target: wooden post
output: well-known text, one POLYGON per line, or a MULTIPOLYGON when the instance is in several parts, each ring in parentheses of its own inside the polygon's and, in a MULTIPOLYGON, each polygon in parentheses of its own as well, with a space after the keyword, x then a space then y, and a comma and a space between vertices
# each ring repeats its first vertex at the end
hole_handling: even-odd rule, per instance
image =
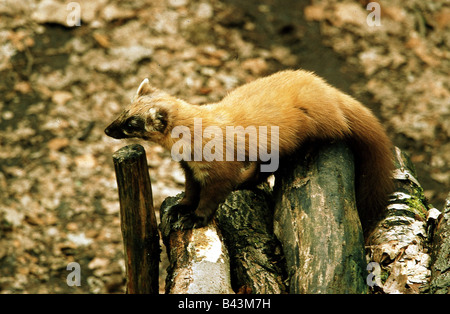
POLYGON ((276 178, 274 190, 275 198, 274 230, 283 247, 286 260, 290 286, 290 293, 367 293, 366 279, 367 275, 364 253, 364 242, 362 230, 355 205, 353 156, 351 150, 342 142, 325 142, 302 146, 302 150, 282 163, 276 178))
POLYGON ((142 145, 134 144, 122 148, 113 154, 113 159, 115 168, 119 194, 120 206, 121 225, 124 247, 124 253, 126 261, 127 281, 126 292, 132 294, 151 293, 157 294, 159 291, 158 279, 160 254, 159 237, 153 205, 151 186, 148 170, 145 151, 142 145))

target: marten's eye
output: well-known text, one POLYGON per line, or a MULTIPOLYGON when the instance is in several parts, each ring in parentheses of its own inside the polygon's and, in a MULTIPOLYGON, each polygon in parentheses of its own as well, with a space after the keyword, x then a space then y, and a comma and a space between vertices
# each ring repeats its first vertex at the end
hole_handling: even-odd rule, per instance
POLYGON ((125 127, 127 131, 131 132, 135 131, 139 131, 143 129, 144 127, 144 122, 141 118, 137 117, 130 117, 125 123, 125 127))

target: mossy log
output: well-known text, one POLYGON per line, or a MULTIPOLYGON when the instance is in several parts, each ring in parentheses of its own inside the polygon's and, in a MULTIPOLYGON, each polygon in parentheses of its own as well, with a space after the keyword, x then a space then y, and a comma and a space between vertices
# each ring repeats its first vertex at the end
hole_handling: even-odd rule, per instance
POLYGON ((364 254, 364 239, 355 203, 353 154, 344 142, 327 142, 302 146, 302 151, 282 162, 281 167, 275 177, 275 218, 274 226, 275 232, 282 245, 286 260, 289 279, 290 293, 367 293, 367 286, 365 280, 367 275, 364 254))

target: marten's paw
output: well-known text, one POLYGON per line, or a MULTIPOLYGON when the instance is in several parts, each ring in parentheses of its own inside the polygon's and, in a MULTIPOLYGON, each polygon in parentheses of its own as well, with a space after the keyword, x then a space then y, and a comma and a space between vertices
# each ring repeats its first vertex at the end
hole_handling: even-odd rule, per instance
POLYGON ((170 207, 167 214, 168 214, 169 222, 173 224, 173 223, 177 222, 180 218, 195 210, 196 209, 192 206, 185 204, 179 203, 170 207))
POLYGON ((170 224, 172 224, 174 229, 179 230, 186 230, 194 228, 199 228, 205 226, 207 223, 207 219, 199 216, 194 213, 195 208, 193 206, 180 203, 178 203, 169 208, 168 217, 170 224))
POLYGON ((190 213, 188 214, 183 216, 177 225, 177 229, 182 230, 186 230, 190 229, 203 227, 207 225, 207 221, 208 220, 203 217, 198 216, 194 213, 190 213))

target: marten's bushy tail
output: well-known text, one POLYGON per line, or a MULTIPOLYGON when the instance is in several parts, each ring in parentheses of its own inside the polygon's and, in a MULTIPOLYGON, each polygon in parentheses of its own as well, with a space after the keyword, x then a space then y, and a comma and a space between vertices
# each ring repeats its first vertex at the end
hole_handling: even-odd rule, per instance
POLYGON ((360 218, 365 235, 369 234, 375 223, 387 205, 388 195, 393 192, 393 182, 392 178, 393 164, 393 146, 383 127, 368 109, 364 108, 359 110, 345 113, 349 124, 352 136, 350 141, 352 145, 355 156, 355 187, 357 207, 360 218))

